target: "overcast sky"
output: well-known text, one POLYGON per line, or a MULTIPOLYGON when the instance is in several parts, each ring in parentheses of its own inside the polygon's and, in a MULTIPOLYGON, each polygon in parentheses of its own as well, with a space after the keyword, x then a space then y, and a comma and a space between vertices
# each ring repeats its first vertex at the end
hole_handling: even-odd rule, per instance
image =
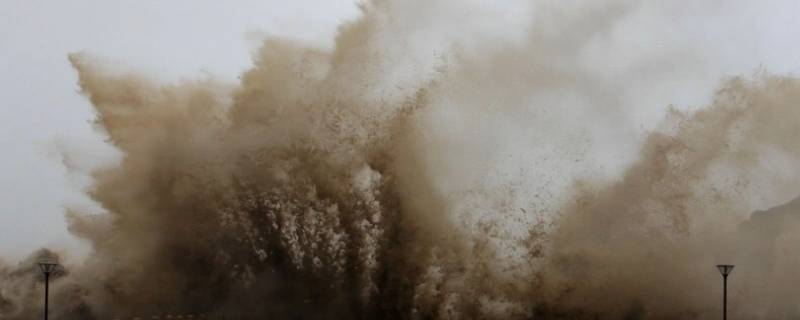
MULTIPOLYGON (((91 126, 92 110, 86 99, 77 93, 76 75, 67 61, 67 53, 81 51, 167 81, 184 78, 213 77, 231 81, 250 64, 250 54, 265 35, 279 35, 330 46, 338 24, 356 16, 358 12, 352 0, 246 0, 226 1, 194 0, 175 1, 153 0, 75 0, 65 1, 23 0, 0 0, 0 120, 0 257, 17 259, 34 249, 44 246, 75 251, 81 243, 67 234, 64 216, 65 205, 91 207, 92 203, 80 191, 89 184, 86 176, 81 174, 100 164, 113 161, 115 155, 91 126), (80 165, 69 172, 63 163, 64 154, 78 159, 67 163, 80 165)), ((720 7, 724 19, 697 16, 687 30, 710 30, 707 41, 718 41, 720 51, 733 52, 723 64, 736 65, 727 69, 732 72, 751 72, 760 66, 777 73, 797 73, 800 69, 800 27, 800 2, 793 0, 746 1, 738 0, 722 1, 710 0, 702 3, 720 7), (715 30, 746 30, 729 39, 716 36, 715 30)), ((642 30, 642 37, 648 37, 647 30, 642 30)))
POLYGON ((281 35, 330 46, 338 24, 357 15, 357 9, 351 0, 320 0, 284 1, 274 0, 200 1, 125 0, 121 1, 86 0, 55 1, 35 0, 2 0, 0 4, 0 105, 0 215, 0 257, 17 259, 41 246, 75 250, 81 247, 80 242, 67 234, 64 216, 64 205, 92 206, 80 190, 88 184, 85 176, 67 171, 61 160, 62 151, 79 158, 75 163, 100 164, 114 159, 113 149, 104 146, 101 136, 91 128, 92 110, 86 99, 77 93, 76 74, 67 61, 67 53, 81 51, 169 81, 180 79, 212 76, 231 81, 250 64, 250 53, 265 35, 281 35))

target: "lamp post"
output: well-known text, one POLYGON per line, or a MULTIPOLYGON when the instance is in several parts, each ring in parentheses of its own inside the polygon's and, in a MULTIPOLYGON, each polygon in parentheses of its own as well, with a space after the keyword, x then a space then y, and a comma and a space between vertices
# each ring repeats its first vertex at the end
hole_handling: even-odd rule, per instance
POLYGON ((733 271, 734 265, 717 265, 717 267, 723 277, 723 320, 727 320, 727 279, 728 275, 733 271))
POLYGON ((44 311, 44 319, 47 320, 48 318, 49 281, 50 274, 57 268, 58 264, 53 262, 45 261, 37 263, 45 276, 45 288, 44 311))

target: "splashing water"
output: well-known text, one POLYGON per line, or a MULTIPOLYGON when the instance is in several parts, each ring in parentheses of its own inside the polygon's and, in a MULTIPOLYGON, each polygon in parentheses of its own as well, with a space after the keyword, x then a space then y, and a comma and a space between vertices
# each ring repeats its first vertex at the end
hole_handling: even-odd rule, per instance
MULTIPOLYGON (((92 244, 91 256, 54 279, 53 308, 60 319, 98 319, 124 315, 190 312, 234 317, 304 319, 386 318, 391 319, 549 319, 604 318, 701 319, 718 314, 719 279, 713 266, 720 261, 739 263, 730 304, 743 306, 731 311, 738 317, 781 319, 798 315, 793 273, 800 261, 791 246, 800 225, 791 213, 796 201, 747 221, 749 212, 790 200, 800 189, 798 130, 800 81, 764 73, 724 81, 709 106, 698 110, 660 109, 664 94, 707 89, 705 70, 693 71, 704 57, 681 47, 669 52, 643 53, 629 61, 615 55, 626 42, 626 22, 644 17, 661 7, 628 1, 579 6, 547 2, 522 8, 535 18, 520 23, 518 32, 494 29, 499 13, 485 5, 432 1, 375 1, 362 5, 363 17, 342 27, 331 52, 283 39, 268 39, 254 57, 254 65, 235 86, 210 80, 164 85, 135 74, 113 73, 84 54, 70 55, 83 91, 97 111, 97 125, 124 155, 119 165, 94 171, 90 196, 108 212, 100 216, 69 211, 71 232, 92 244), (651 113, 664 117, 643 132, 635 123, 651 113)), ((0 312, 3 319, 31 319, 38 307, 36 257, 54 254, 43 250, 14 268, 0 263, 0 312)))

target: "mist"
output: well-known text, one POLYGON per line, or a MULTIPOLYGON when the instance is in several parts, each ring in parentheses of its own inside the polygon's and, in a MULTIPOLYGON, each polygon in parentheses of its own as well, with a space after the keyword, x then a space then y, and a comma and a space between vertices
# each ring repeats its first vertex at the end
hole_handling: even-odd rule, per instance
MULTIPOLYGON (((93 169, 87 195, 106 211, 100 215, 72 207, 65 211, 71 233, 92 245, 86 260, 67 264, 52 282, 53 311, 59 319, 100 319, 186 313, 245 318, 314 319, 703 319, 719 315, 720 278, 714 264, 736 263, 729 292, 732 318, 783 319, 799 315, 793 273, 800 261, 791 248, 799 223, 794 213, 800 188, 798 133, 800 82, 791 74, 775 73, 760 58, 761 31, 737 22, 746 17, 769 17, 770 12, 747 2, 687 1, 660 3, 637 1, 574 2, 552 1, 504 1, 504 10, 478 1, 375 1, 361 4, 361 16, 340 26, 332 50, 289 38, 269 37, 253 55, 253 65, 233 83, 211 78, 164 83, 134 70, 122 70, 86 52, 69 55, 81 92, 96 110, 95 126, 121 154, 120 162, 93 169)), ((57 259, 61 253, 42 248, 18 264, 0 263, 0 314, 5 319, 34 319, 38 313, 41 282, 34 262, 46 256, 57 259)))

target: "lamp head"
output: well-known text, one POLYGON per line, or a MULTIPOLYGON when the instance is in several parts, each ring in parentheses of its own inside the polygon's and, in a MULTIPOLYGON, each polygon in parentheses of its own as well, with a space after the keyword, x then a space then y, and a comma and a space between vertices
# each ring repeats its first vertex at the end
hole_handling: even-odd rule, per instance
POLYGON ((723 276, 726 276, 731 273, 734 267, 734 265, 717 265, 717 267, 720 272, 723 276))
POLYGON ((54 262, 48 261, 42 261, 38 263, 38 265, 42 271, 43 272, 47 274, 48 274, 54 271, 58 266, 58 264, 54 262))

